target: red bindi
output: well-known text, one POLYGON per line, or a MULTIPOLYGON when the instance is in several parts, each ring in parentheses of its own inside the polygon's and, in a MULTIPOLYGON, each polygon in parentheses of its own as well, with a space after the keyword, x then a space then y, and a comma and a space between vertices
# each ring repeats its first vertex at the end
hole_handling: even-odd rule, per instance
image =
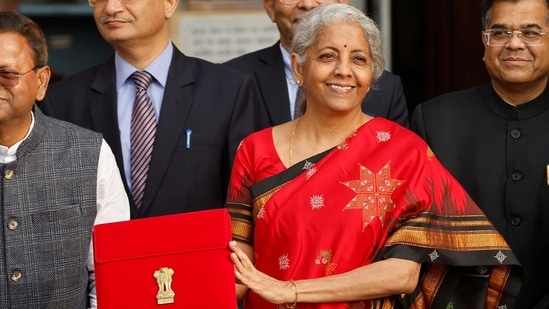
POLYGON ((348 45, 344 45, 344 48, 348 47, 346 46, 348 45))

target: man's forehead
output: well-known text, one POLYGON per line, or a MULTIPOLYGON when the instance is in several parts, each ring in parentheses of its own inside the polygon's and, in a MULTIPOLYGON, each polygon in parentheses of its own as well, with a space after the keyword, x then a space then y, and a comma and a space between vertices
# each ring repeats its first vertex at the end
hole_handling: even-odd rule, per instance
POLYGON ((498 28, 515 29, 522 29, 539 28, 539 29, 543 28, 543 24, 535 23, 523 23, 517 24, 510 22, 512 23, 490 23, 491 27, 489 28, 500 29, 498 28))
POLYGON ((549 12, 545 0, 529 0, 525 1, 518 1, 514 2, 510 1, 497 1, 493 4, 489 22, 489 26, 492 28, 539 28, 547 25, 547 19, 549 12))

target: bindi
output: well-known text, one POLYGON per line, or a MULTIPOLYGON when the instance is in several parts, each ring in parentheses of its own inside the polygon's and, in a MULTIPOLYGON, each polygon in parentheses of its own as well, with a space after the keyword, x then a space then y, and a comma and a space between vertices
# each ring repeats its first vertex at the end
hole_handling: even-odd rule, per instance
POLYGON ((344 48, 347 48, 347 45, 345 43, 344 48))

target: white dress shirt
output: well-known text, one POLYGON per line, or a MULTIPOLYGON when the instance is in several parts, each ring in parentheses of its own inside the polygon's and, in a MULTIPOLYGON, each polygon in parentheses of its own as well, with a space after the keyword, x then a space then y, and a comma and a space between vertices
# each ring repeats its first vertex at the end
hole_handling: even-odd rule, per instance
POLYGON ((295 107, 296 103, 297 93, 299 86, 294 79, 293 75, 293 71, 291 67, 291 56, 287 50, 280 44, 280 48, 282 55, 283 60, 288 92, 289 99, 290 103, 290 111, 293 119, 295 112, 295 107))

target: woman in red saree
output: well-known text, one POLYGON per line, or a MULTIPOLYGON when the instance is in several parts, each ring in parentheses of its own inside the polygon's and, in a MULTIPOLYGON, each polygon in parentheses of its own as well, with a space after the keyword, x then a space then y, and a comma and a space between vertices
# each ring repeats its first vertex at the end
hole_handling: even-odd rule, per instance
POLYGON ((234 242, 230 244, 237 280, 237 296, 244 301, 245 308, 512 308, 520 283, 518 262, 506 243, 458 183, 441 165, 421 139, 393 122, 363 114, 360 104, 372 81, 379 77, 383 68, 380 34, 373 22, 361 12, 347 5, 329 4, 313 10, 301 22, 294 38, 292 61, 296 81, 303 81, 307 95, 307 107, 302 117, 285 124, 254 133, 243 141, 237 153, 230 182, 227 205, 232 217, 234 242))

